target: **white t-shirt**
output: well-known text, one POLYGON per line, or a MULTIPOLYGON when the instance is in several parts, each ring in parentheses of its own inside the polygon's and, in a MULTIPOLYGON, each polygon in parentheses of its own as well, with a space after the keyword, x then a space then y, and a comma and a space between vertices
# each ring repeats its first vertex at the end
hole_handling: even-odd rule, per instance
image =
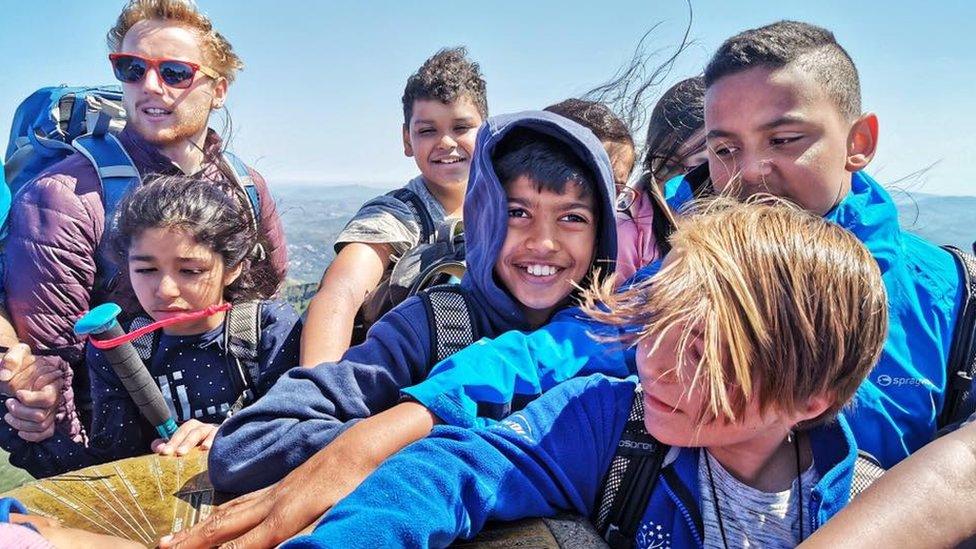
MULTIPOLYGON (((739 481, 705 450, 700 455, 698 477, 701 496, 701 507, 704 529, 704 548, 709 549, 724 549, 723 539, 715 511, 712 489, 705 460, 709 460, 727 542, 729 548, 793 548, 800 542, 801 538, 797 500, 797 483, 795 479, 790 489, 781 492, 769 493, 758 490, 739 481)), ((811 493, 820 477, 812 464, 801 476, 804 522, 802 534, 803 540, 811 535, 810 526, 809 505, 811 493)))
MULTIPOLYGON (((337 254, 346 243, 359 242, 375 244, 389 244, 392 248, 392 262, 396 261, 410 250, 418 245, 422 229, 412 209, 405 203, 391 196, 382 195, 366 202, 349 222, 336 239, 335 246, 337 254)), ((426 207, 435 225, 444 222, 446 214, 444 208, 428 190, 422 176, 417 176, 404 186, 418 195, 426 207)))

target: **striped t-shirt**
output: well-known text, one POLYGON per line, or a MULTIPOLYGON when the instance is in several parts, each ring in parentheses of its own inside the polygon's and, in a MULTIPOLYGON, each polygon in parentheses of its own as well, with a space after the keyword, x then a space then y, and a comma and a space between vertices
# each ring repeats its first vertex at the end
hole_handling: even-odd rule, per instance
MULTIPOLYGON (((716 515, 712 491, 705 459, 710 461, 722 522, 729 548, 759 547, 764 548, 793 548, 801 541, 797 496, 797 483, 795 479, 790 489, 781 492, 769 493, 758 490, 739 481, 706 451, 701 451, 698 475, 701 497, 701 507, 704 529, 704 548, 709 549, 724 549, 723 538, 716 515)), ((819 480, 819 476, 812 464, 801 476, 803 509, 808 511, 812 489, 819 480)), ((804 512, 803 540, 811 535, 809 515, 804 512)))

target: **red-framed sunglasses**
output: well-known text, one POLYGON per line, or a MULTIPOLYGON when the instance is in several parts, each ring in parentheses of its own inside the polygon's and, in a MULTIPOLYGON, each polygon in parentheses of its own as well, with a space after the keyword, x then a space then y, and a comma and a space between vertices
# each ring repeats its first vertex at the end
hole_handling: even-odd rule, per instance
POLYGON ((119 81, 127 83, 135 83, 141 81, 150 69, 155 70, 160 79, 167 85, 174 88, 183 89, 190 87, 196 73, 199 72, 213 79, 219 78, 219 74, 213 69, 193 62, 162 58, 149 58, 127 53, 111 53, 109 57, 115 76, 119 81))

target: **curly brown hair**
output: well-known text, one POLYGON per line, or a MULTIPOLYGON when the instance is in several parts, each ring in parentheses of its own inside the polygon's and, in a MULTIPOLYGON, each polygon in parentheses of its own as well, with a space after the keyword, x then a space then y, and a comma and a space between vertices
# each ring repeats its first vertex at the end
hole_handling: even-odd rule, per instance
POLYGON ((408 78, 402 98, 405 125, 409 125, 415 101, 436 99, 444 103, 454 102, 463 97, 470 99, 478 110, 483 119, 487 118, 488 112, 485 81, 481 74, 479 64, 467 59, 467 51, 465 47, 443 48, 426 60, 418 70, 408 78))
POLYGON ((206 64, 215 70, 231 84, 235 80, 236 72, 243 69, 244 64, 225 37, 214 29, 211 20, 205 14, 201 13, 193 2, 186 0, 130 0, 118 17, 117 21, 107 34, 107 43, 112 52, 119 52, 126 33, 138 22, 152 19, 170 21, 194 31, 198 34, 205 57, 206 64))

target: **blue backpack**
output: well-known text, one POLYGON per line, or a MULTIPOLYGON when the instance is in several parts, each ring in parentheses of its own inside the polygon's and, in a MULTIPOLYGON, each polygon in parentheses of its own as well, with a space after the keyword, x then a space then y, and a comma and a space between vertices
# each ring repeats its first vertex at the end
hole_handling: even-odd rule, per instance
MULTIPOLYGON (((7 214, 11 203, 22 188, 48 168, 72 154, 79 153, 86 157, 96 169, 101 183, 106 226, 110 227, 118 203, 129 190, 141 182, 139 172, 115 135, 126 125, 121 88, 115 85, 94 87, 70 87, 62 86, 40 88, 18 106, 14 116, 4 163, 6 183, 0 193, 0 222, 0 240, 7 236, 7 214), (2 192, 13 196, 4 205, 2 192)), ((246 167, 235 155, 225 152, 223 161, 238 186, 247 198, 252 222, 257 226, 260 219, 260 197, 246 167)), ((118 268, 110 258, 98 256, 99 286, 106 288, 115 280, 118 268)))

